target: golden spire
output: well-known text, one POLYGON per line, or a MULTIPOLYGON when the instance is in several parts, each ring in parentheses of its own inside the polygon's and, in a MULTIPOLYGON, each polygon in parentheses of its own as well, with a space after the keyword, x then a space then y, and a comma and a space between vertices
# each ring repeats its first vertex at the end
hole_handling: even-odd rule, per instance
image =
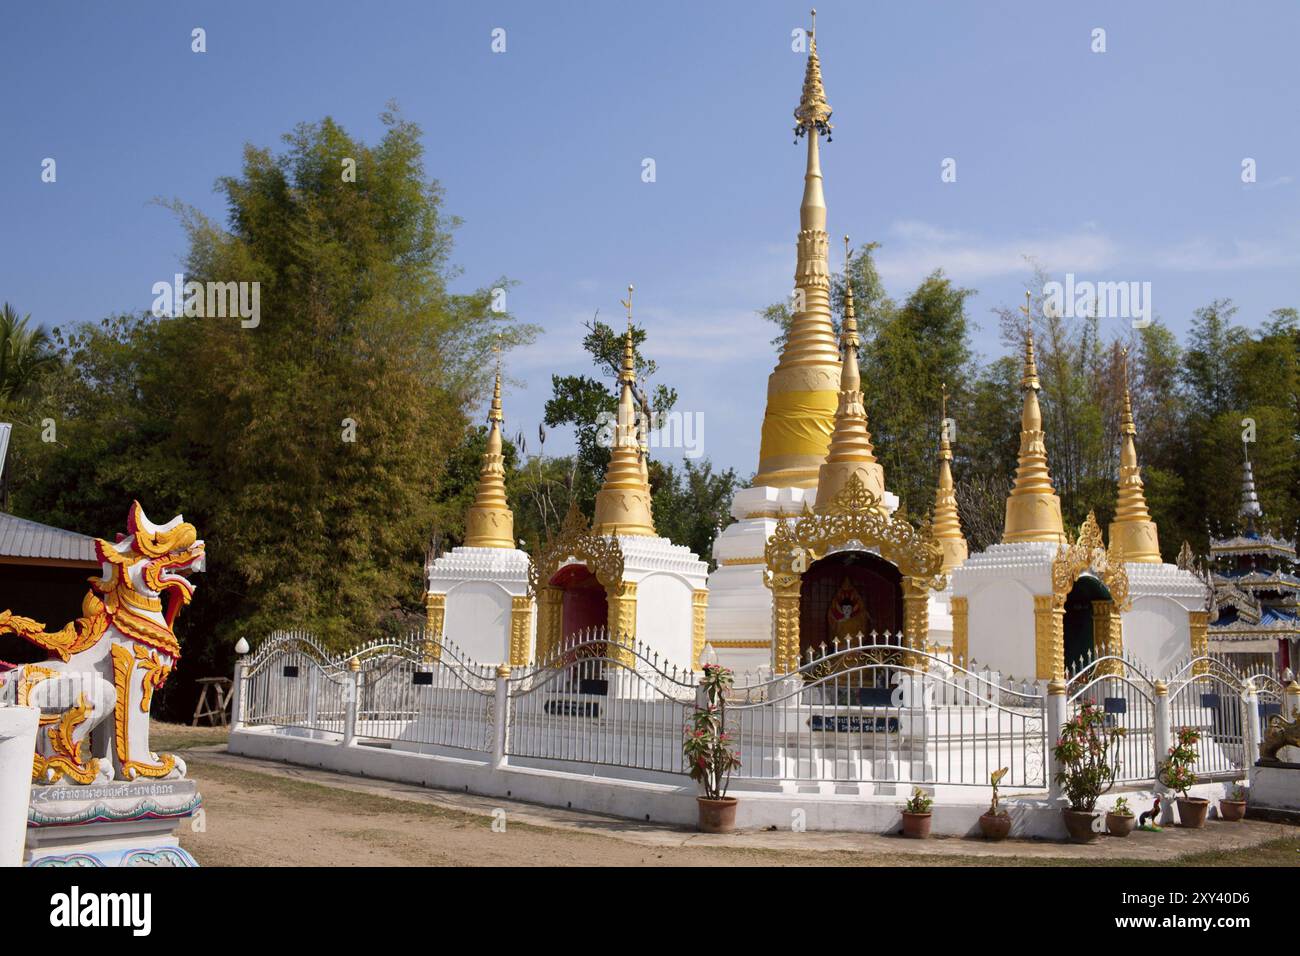
POLYGON ((796 137, 808 136, 805 183, 800 213, 792 320, 778 364, 769 379, 756 486, 810 487, 816 484, 819 467, 826 456, 838 401, 840 370, 839 353, 831 319, 826 210, 819 153, 820 136, 829 138, 831 109, 825 100, 814 28, 811 32, 808 61, 802 97, 796 112, 796 137))
POLYGON ((940 445, 940 464, 933 516, 932 533, 943 549, 944 559, 942 571, 946 572, 962 564, 968 556, 968 547, 961 528, 951 469, 952 455, 946 406, 947 396, 946 384, 942 387, 940 445))
POLYGON ((493 395, 488 417, 490 428, 475 500, 467 512, 465 546, 484 548, 515 548, 513 516, 507 501, 504 474, 501 427, 504 421, 501 399, 501 344, 499 334, 494 349, 496 353, 496 369, 493 395))
POLYGON ((602 487, 596 496, 595 515, 592 531, 596 535, 655 536, 651 506, 651 497, 639 434, 634 390, 635 374, 632 315, 633 285, 628 285, 629 298, 623 304, 627 310, 628 326, 625 334, 623 362, 619 377, 620 391, 618 414, 610 460, 606 470, 602 487))
POLYGON ((1135 445, 1136 428, 1134 423, 1128 377, 1127 354, 1127 349, 1123 354, 1123 410, 1121 424, 1121 449, 1117 507, 1115 519, 1109 526, 1110 542, 1121 550, 1126 561, 1146 563, 1161 563, 1157 527, 1150 516, 1144 494, 1135 445))
MULTIPOLYGON (((818 510, 823 512, 856 474, 866 489, 880 500, 885 496, 883 467, 876 460, 867 427, 868 422, 862 393, 857 356, 859 341, 850 282, 846 287, 845 310, 841 339, 844 356, 842 363, 837 407, 828 453, 818 472, 817 496, 818 510)), ((846 275, 849 258, 849 239, 845 236, 846 275)))
POLYGON ((1026 317, 1024 365, 1021 383, 1024 394, 1020 447, 1014 486, 1007 500, 1003 543, 1034 541, 1066 543, 1058 497, 1054 491, 1048 466, 1042 417, 1037 395, 1040 385, 1035 361, 1030 306, 1030 293, 1026 291, 1026 304, 1022 309, 1026 317))

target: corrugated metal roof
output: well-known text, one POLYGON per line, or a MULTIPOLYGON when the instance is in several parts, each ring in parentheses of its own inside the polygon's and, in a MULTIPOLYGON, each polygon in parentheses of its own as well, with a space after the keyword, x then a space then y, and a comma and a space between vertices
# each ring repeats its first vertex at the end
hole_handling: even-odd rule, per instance
POLYGON ((99 564, 94 547, 94 538, 28 520, 0 512, 0 557, 77 561, 99 564))

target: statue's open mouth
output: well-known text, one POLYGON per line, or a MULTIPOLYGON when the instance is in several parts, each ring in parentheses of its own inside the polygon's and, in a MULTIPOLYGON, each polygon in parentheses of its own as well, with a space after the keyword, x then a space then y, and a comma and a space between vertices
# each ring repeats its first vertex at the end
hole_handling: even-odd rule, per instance
POLYGON ((205 571, 205 550, 203 541, 198 541, 188 551, 186 556, 173 559, 158 575, 160 597, 166 594, 166 603, 164 613, 168 626, 172 625, 181 607, 189 603, 196 587, 188 580, 189 573, 205 571))

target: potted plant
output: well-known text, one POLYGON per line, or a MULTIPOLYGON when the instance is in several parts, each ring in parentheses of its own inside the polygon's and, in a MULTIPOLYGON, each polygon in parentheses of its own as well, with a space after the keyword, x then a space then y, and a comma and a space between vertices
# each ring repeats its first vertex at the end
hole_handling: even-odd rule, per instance
POLYGON ((1006 810, 999 807, 998 786, 1007 773, 1009 768, 1002 768, 990 774, 990 783, 993 791, 991 805, 988 811, 981 815, 979 819, 980 828, 984 838, 993 841, 999 841, 1006 838, 1009 834, 1011 826, 1011 819, 1006 810))
POLYGON ((726 833, 734 830, 737 800, 726 795, 731 773, 741 766, 739 752, 732 749, 729 736, 725 731, 725 690, 732 685, 733 675, 730 669, 713 664, 704 665, 700 686, 705 690, 706 706, 695 708, 691 723, 686 729, 683 750, 689 769, 689 776, 703 788, 703 795, 697 797, 699 830, 708 833, 726 833))
POLYGON ((1161 763, 1158 778, 1165 786, 1179 794, 1177 801, 1180 826, 1191 828, 1204 828, 1209 806, 1209 799, 1189 797, 1190 788, 1197 782, 1192 766, 1198 757, 1195 746, 1200 741, 1200 732, 1193 727, 1178 728, 1175 746, 1170 748, 1168 758, 1161 763))
POLYGON ((1219 815, 1222 820, 1235 822, 1244 819, 1247 803, 1247 795, 1245 789, 1239 785, 1234 785, 1228 797, 1222 798, 1219 802, 1219 815))
POLYGON ((1127 837, 1133 832, 1136 822, 1135 816, 1127 803, 1127 798, 1120 796, 1106 815, 1106 823, 1107 831, 1110 835, 1120 837, 1127 837))
POLYGON ((1111 763, 1111 755, 1115 745, 1124 732, 1122 728, 1106 726, 1105 713, 1092 701, 1084 700, 1077 714, 1063 725, 1060 738, 1052 749, 1053 756, 1061 768, 1055 778, 1062 787, 1070 805, 1061 812, 1071 842, 1091 843, 1098 837, 1094 827, 1098 815, 1095 811, 1097 800, 1112 788, 1118 772, 1118 761, 1111 763))
POLYGON ((932 807, 933 801, 921 788, 914 788, 913 794, 905 803, 902 809, 903 829, 903 835, 909 838, 924 839, 929 837, 931 831, 932 807))

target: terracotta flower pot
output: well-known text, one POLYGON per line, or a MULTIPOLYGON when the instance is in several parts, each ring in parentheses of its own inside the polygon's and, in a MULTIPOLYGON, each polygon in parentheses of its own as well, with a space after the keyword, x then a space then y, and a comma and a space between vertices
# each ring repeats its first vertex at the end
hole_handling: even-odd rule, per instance
POLYGON ((703 833, 729 833, 734 830, 737 804, 737 798, 726 797, 715 800, 697 796, 698 814, 698 828, 703 833))
POLYGON ((1078 811, 1063 808, 1061 812, 1071 842, 1081 844, 1094 843, 1099 836, 1093 825, 1100 814, 1094 812, 1078 811))
POLYGON ((1004 839, 1009 835, 1011 827, 1011 819, 1008 813, 995 814, 986 811, 979 819, 979 823, 984 838, 991 841, 999 841, 1004 839))
POLYGON ((908 838, 923 839, 930 837, 932 813, 914 813, 902 811, 903 825, 903 835, 908 838))
POLYGON ((1106 813, 1106 823, 1107 831, 1110 835, 1118 837, 1128 837, 1134 830, 1136 823, 1136 818, 1132 813, 1126 814, 1120 814, 1110 812, 1106 813))
POLYGON ((1187 798, 1179 797, 1177 801, 1179 820, 1180 826, 1187 828, 1204 828, 1209 808, 1209 800, 1204 798, 1187 798))
POLYGON ((1240 821, 1244 819, 1247 804, 1245 800, 1239 800, 1221 799, 1219 802, 1219 818, 1225 821, 1240 821))

